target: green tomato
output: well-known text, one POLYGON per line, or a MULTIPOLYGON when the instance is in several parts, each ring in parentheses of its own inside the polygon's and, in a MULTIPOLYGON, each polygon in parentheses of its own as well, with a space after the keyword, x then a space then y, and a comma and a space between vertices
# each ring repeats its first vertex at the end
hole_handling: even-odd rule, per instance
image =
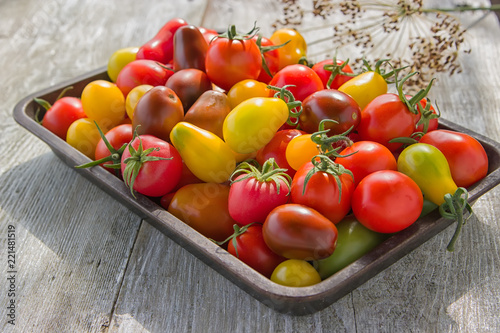
POLYGON ((361 257, 373 249, 391 235, 378 233, 370 230, 362 225, 353 215, 349 215, 337 224, 338 234, 337 245, 335 250, 332 255, 325 259, 318 261, 318 270, 322 279, 327 278, 361 257))
POLYGON ((272 281, 281 285, 293 287, 303 287, 313 285, 322 281, 319 274, 310 263, 304 260, 293 259, 289 259, 281 263, 276 267, 271 276, 271 281, 272 281))

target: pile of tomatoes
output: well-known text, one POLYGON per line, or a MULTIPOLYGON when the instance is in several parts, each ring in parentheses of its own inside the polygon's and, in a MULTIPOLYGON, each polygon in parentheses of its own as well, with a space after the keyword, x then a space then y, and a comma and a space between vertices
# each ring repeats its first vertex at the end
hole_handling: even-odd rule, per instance
POLYGON ((464 210, 469 209, 466 188, 486 176, 488 169, 488 158, 482 145, 470 135, 438 128, 439 115, 426 97, 432 83, 412 96, 403 92, 404 83, 414 72, 400 79, 400 69, 382 70, 389 62, 382 60, 355 75, 347 62, 334 58, 311 64, 306 60, 307 44, 297 30, 277 29, 269 38, 259 35, 257 27, 241 35, 232 25, 224 35, 177 18, 168 21, 154 37, 142 46, 117 50, 108 61, 109 80, 95 80, 85 87, 80 97, 61 97, 52 105, 38 100, 47 110, 42 121, 44 126, 94 161, 84 167, 100 165, 123 179, 133 195, 137 192, 156 200, 171 213, 273 281, 288 286, 305 286, 318 283, 368 252, 391 235, 408 227, 428 211, 439 208, 443 216, 457 219, 461 227, 464 210), (388 93, 388 82, 395 85, 397 93, 388 93))

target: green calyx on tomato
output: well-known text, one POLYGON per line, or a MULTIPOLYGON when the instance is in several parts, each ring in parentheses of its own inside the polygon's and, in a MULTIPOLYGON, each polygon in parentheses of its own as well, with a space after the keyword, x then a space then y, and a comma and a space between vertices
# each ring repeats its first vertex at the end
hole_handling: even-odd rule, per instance
POLYGON ((126 185, 131 190, 131 194, 135 197, 133 186, 141 168, 144 163, 149 162, 164 160, 172 160, 173 157, 167 158, 156 156, 150 156, 148 155, 154 151, 159 151, 160 149, 154 147, 144 150, 140 136, 139 137, 135 131, 134 136, 134 140, 137 136, 140 142, 137 151, 130 143, 128 146, 129 152, 131 156, 127 158, 123 161, 126 165, 123 174, 123 178, 126 185))
POLYGON ((103 132, 98 124, 94 121, 98 131, 102 139, 110 153, 110 155, 106 157, 81 165, 75 166, 75 168, 87 168, 103 164, 101 165, 107 168, 115 169, 115 173, 118 177, 120 174, 121 162, 121 158, 124 151, 127 145, 128 144, 123 144, 119 149, 115 149, 110 143, 103 132), (111 164, 104 164, 106 162, 111 162, 111 164))
POLYGON ((254 22, 254 26, 253 27, 249 32, 242 34, 238 33, 235 25, 230 25, 225 33, 219 35, 213 38, 226 38, 230 40, 249 40, 251 39, 259 32, 260 28, 256 26, 256 22, 254 22))
POLYGON ((269 158, 262 166, 261 170, 260 170, 249 162, 244 162, 240 163, 236 169, 230 177, 231 183, 232 184, 236 182, 242 181, 252 177, 261 182, 273 182, 276 184, 276 188, 278 195, 280 192, 280 180, 286 184, 288 188, 288 193, 290 193, 292 180, 291 176, 286 173, 288 169, 280 168, 274 159, 275 158, 269 158), (234 176, 241 173, 247 173, 244 177, 237 178, 236 180, 231 180, 234 176))
POLYGON ((319 154, 312 158, 311 163, 313 164, 313 168, 308 172, 304 180, 304 184, 302 193, 304 196, 309 179, 316 173, 319 172, 323 172, 329 174, 333 176, 337 184, 339 191, 339 197, 338 201, 341 202, 341 195, 342 183, 340 177, 343 174, 349 174, 354 180, 354 176, 351 171, 347 169, 343 166, 331 160, 329 156, 319 154))
POLYGON ((275 86, 268 85, 267 88, 276 91, 273 97, 279 98, 284 101, 287 105, 289 112, 289 116, 286 123, 291 126, 297 126, 299 122, 299 117, 302 112, 302 102, 294 99, 296 98, 293 95, 287 88, 290 87, 295 87, 292 85, 286 85, 280 88, 275 86))
POLYGON ((256 43, 261 53, 262 59, 262 68, 272 79, 273 75, 268 66, 267 62, 265 58, 264 53, 276 50, 284 46, 290 42, 290 40, 289 40, 284 43, 278 45, 274 45, 262 46, 262 36, 258 34, 257 38, 256 43))
POLYGON ((331 72, 330 76, 327 82, 326 87, 328 89, 330 89, 331 85, 335 79, 338 75, 350 76, 353 77, 357 75, 350 72, 346 72, 342 70, 347 66, 348 68, 348 65, 349 59, 346 59, 342 64, 338 64, 336 55, 334 55, 332 64, 327 64, 322 67, 327 71, 331 72))
POLYGON ((225 244, 230 241, 232 242, 236 255, 237 258, 239 258, 238 248, 237 243, 237 237, 244 234, 248 229, 250 227, 256 224, 256 222, 240 227, 238 224, 234 224, 233 227, 234 233, 226 239, 222 241, 216 241, 212 239, 212 241, 216 243, 217 245, 221 246, 225 244))
POLYGON ((442 217, 453 220, 457 221, 457 225, 455 231, 447 247, 447 251, 453 252, 455 244, 461 231, 462 226, 468 221, 468 217, 464 219, 464 212, 467 210, 469 213, 469 218, 472 213, 472 208, 468 202, 468 193, 466 189, 460 186, 453 195, 449 193, 445 194, 444 198, 445 202, 439 206, 439 211, 442 217))
POLYGON ((325 123, 330 122, 338 124, 338 122, 334 120, 330 119, 323 119, 320 123, 318 127, 318 131, 311 134, 311 140, 317 144, 319 150, 322 154, 326 156, 341 157, 347 157, 353 154, 345 155, 340 155, 338 151, 352 145, 353 141, 347 136, 351 131, 353 127, 349 128, 348 130, 343 133, 331 136, 326 135, 331 129, 325 129, 325 123))

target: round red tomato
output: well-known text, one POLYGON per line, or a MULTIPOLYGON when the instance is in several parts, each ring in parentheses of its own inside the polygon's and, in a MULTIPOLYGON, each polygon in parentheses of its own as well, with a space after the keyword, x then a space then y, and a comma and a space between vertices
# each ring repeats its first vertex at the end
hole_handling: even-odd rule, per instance
MULTIPOLYGON (((350 80, 353 76, 344 75, 340 74, 336 74, 329 87, 328 86, 328 82, 332 74, 333 63, 333 59, 327 59, 317 63, 313 65, 312 69, 316 72, 321 79, 323 83, 325 88, 334 89, 338 89, 341 85, 350 80), (331 66, 332 68, 329 70, 325 69, 325 66, 331 66)), ((345 73, 353 73, 351 67, 347 64, 342 67, 345 61, 340 60, 336 60, 336 64, 337 68, 336 71, 341 71, 345 73)))
MULTIPOLYGON (((115 127, 108 131, 105 135, 106 139, 109 143, 115 150, 119 150, 124 144, 127 144, 132 141, 133 137, 133 132, 131 124, 123 124, 115 127)), ((107 157, 111 155, 110 151, 106 145, 102 137, 97 144, 95 152, 95 160, 99 160, 107 157)), ((104 168, 112 173, 116 171, 110 168, 104 168)), ((113 162, 109 161, 102 164, 112 164, 113 162)))
POLYGON ((121 170, 125 182, 131 189, 147 196, 156 197, 162 196, 170 192, 176 186, 180 179, 182 172, 182 160, 180 155, 174 147, 169 143, 151 135, 139 135, 132 141, 122 154, 121 162, 122 162, 121 170))
POLYGON ((488 157, 484 148, 476 139, 467 134, 448 130, 440 129, 429 132, 421 137, 420 142, 432 145, 439 149, 445 156, 448 162, 453 179, 458 187, 468 187, 485 177, 488 171, 488 157))
POLYGON ((270 278, 275 268, 287 258, 285 258, 274 253, 267 245, 264 240, 262 230, 262 224, 253 224, 246 228, 244 227, 235 232, 234 240, 230 240, 227 246, 227 251, 237 257, 242 261, 266 277, 270 278))
POLYGON ((330 119, 338 123, 330 122, 326 123, 325 128, 330 130, 327 135, 333 135, 345 133, 350 129, 355 130, 359 123, 361 118, 361 109, 355 100, 347 94, 334 89, 323 89, 313 93, 303 100, 302 106, 303 110, 299 117, 300 128, 309 133, 313 133, 317 131, 321 120, 330 119))
POLYGON ((261 165, 271 158, 273 158, 280 168, 288 169, 286 173, 292 177, 292 179, 296 171, 291 167, 286 158, 286 149, 290 141, 295 137, 305 134, 306 133, 302 131, 297 129, 288 129, 284 130, 281 130, 276 133, 268 144, 262 148, 257 152, 256 159, 261 165))
POLYGON ((166 83, 168 79, 174 72, 164 67, 164 66, 153 60, 143 59, 138 59, 127 64, 119 73, 116 82, 116 84, 123 94, 126 97, 133 88, 140 85, 162 86, 166 83))
POLYGON ((263 234, 264 240, 271 250, 277 254, 289 259, 314 260, 326 258, 332 254, 336 247, 338 231, 334 224, 328 219, 314 209, 303 205, 295 204, 285 204, 274 209, 268 216, 263 226, 263 234))
POLYGON ((357 185, 367 175, 376 171, 385 170, 397 170, 397 162, 393 153, 386 147, 376 142, 370 141, 358 141, 351 146, 346 148, 340 152, 340 155, 346 157, 336 157, 335 162, 342 165, 353 173, 355 185, 357 185))
POLYGON ((419 217, 423 207, 423 197, 422 192, 419 187, 411 178, 400 172, 391 170, 382 170, 370 174, 363 178, 354 191, 352 198, 352 209, 355 216, 364 226, 373 231, 381 233, 393 233, 398 232, 408 227, 416 221, 419 217))
MULTIPOLYGON (((323 89, 323 84, 320 78, 314 70, 307 66, 299 64, 293 64, 285 67, 276 73, 272 80, 269 83, 269 85, 281 88, 287 85, 293 85, 287 89, 294 95, 295 100, 302 101, 311 94, 315 92, 323 89)), ((271 91, 270 96, 274 96, 277 91, 271 91)))
POLYGON ((47 104, 48 108, 42 120, 42 126, 46 128, 65 141, 68 129, 73 122, 78 119, 85 118, 86 116, 80 99, 75 97, 71 97, 63 97, 59 99, 51 106, 47 104))
POLYGON ((403 145, 400 143, 389 143, 390 140, 401 137, 410 137, 415 129, 415 116, 401 100, 397 94, 389 93, 375 97, 361 112, 361 120, 357 128, 357 131, 361 140, 378 142, 389 148, 393 152, 398 150, 403 145))
POLYGON ((308 162, 298 169, 293 179, 291 187, 291 202, 308 206, 316 210, 331 221, 333 223, 338 223, 348 214, 351 208, 351 199, 354 188, 354 182, 352 177, 349 173, 344 173, 338 176, 341 186, 339 189, 336 177, 328 172, 320 171, 314 172, 307 182, 304 192, 304 184, 309 173, 314 167, 312 162, 308 162))
POLYGON ((233 39, 234 35, 228 38, 224 37, 218 37, 211 42, 207 51, 205 61, 205 68, 208 76, 212 83, 228 92, 232 86, 238 82, 247 79, 258 79, 262 65, 262 60, 259 48, 253 39, 233 39))

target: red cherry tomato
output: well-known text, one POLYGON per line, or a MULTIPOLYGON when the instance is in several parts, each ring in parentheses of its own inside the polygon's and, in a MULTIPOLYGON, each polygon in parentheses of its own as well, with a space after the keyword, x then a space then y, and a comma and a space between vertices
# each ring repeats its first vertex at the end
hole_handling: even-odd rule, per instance
POLYGON ((427 133, 420 138, 420 142, 432 145, 439 149, 445 156, 448 162, 453 179, 458 187, 468 187, 485 177, 488 171, 488 157, 482 145, 474 138, 467 134, 449 130, 439 129, 427 133))
POLYGON ((351 146, 346 148, 339 153, 341 155, 346 157, 336 157, 335 162, 342 165, 353 173, 355 185, 357 185, 367 175, 376 171, 385 170, 397 170, 397 162, 393 153, 386 147, 376 142, 370 141, 358 141, 351 146))
MULTIPOLYGON (((263 53, 264 59, 269 71, 272 76, 270 76, 263 67, 257 80, 261 82, 269 83, 274 75, 278 72, 279 68, 279 53, 278 48, 274 50, 270 50, 263 53)), ((262 48, 273 46, 275 45, 271 40, 265 37, 261 36, 260 44, 262 48)), ((254 39, 256 42, 259 36, 255 36, 254 39)))
POLYGON ((73 122, 78 119, 85 118, 86 116, 82 106, 81 100, 75 97, 62 97, 56 101, 53 105, 48 108, 42 120, 42 126, 46 128, 65 141, 68 129, 73 122))
POLYGON ((367 176, 359 183, 354 192, 352 198, 352 209, 355 216, 364 226, 373 231, 383 233, 393 233, 398 232, 408 227, 416 221, 419 217, 423 207, 423 197, 422 192, 418 186, 411 178, 400 172, 391 170, 383 170, 372 173, 367 176))
POLYGON ((117 77, 116 84, 123 94, 125 98, 132 89, 140 85, 163 86, 174 72, 157 63, 156 61, 143 59, 141 60, 135 60, 127 64, 120 72, 117 77))
MULTIPOLYGON (((317 73, 307 66, 299 64, 293 64, 285 67, 276 73, 272 80, 268 84, 280 88, 286 85, 294 85, 286 89, 291 92, 296 100, 302 101, 311 94, 315 92, 323 89, 323 83, 317 73)), ((271 91, 270 95, 274 97, 275 91, 271 91)))
MULTIPOLYGON (((321 79, 323 83, 325 88, 327 88, 327 84, 330 79, 332 72, 331 70, 327 70, 323 67, 328 66, 333 64, 333 59, 327 59, 317 63, 313 65, 312 69, 316 72, 321 79)), ((337 74, 333 80, 330 84, 329 89, 337 89, 343 84, 353 78, 352 76, 337 74)), ((351 67, 347 64, 342 68, 342 72, 349 73, 353 73, 351 67)), ((336 65, 340 67, 345 63, 341 60, 336 60, 336 65)))
MULTIPOLYGON (((133 132, 131 124, 123 124, 115 127, 108 131, 105 135, 106 139, 115 150, 119 150, 124 144, 127 144, 132 141, 133 137, 133 132)), ((99 160, 106 157, 110 156, 111 153, 104 142, 105 141, 101 138, 97 144, 95 152, 95 160, 99 160)), ((109 168, 104 168, 113 174, 116 170, 109 168)), ((103 164, 110 164, 113 162, 110 161, 103 164)))
POLYGON ((227 251, 237 257, 242 261, 262 274, 267 277, 270 278, 275 268, 287 258, 285 258, 274 253, 267 245, 264 240, 262 230, 262 224, 253 224, 248 226, 243 232, 236 236, 234 241, 230 240, 227 246, 227 251))

